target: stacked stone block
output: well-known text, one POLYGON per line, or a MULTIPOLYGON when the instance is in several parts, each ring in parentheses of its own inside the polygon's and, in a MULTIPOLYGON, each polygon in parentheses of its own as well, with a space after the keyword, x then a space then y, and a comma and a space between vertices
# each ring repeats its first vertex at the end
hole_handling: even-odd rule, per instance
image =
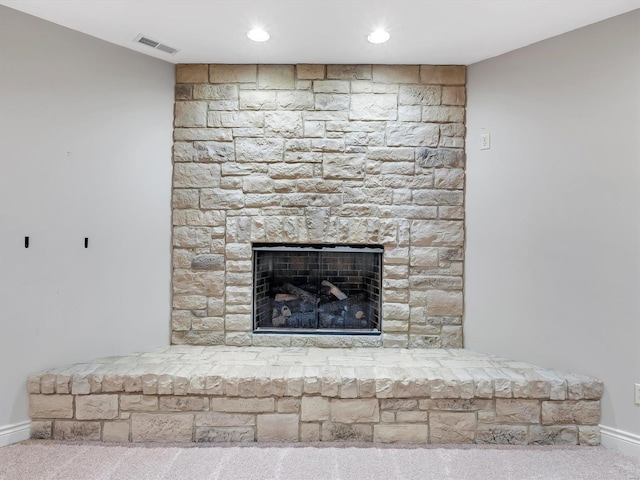
POLYGON ((462 347, 464 208, 465 67, 461 66, 375 65, 177 65, 175 107, 173 201, 173 295, 172 344, 281 345, 424 347, 462 347), (332 338, 252 335, 252 242, 384 245, 382 337, 371 340, 336 336, 332 338))
POLYGON ((285 380, 279 397, 273 394, 279 388, 265 381, 262 389, 248 390, 237 389, 236 396, 225 397, 190 393, 168 395, 146 394, 142 388, 128 392, 92 393, 85 395, 61 394, 31 394, 32 438, 67 440, 99 440, 111 442, 269 442, 306 442, 343 440, 388 443, 449 444, 472 443, 503 444, 538 444, 599 445, 599 428, 600 401, 594 399, 561 401, 548 399, 456 398, 430 398, 427 391, 417 396, 393 398, 392 390, 386 392, 383 386, 362 387, 351 394, 342 379, 336 379, 334 392, 328 387, 313 393, 307 393, 306 381, 298 378, 285 380))

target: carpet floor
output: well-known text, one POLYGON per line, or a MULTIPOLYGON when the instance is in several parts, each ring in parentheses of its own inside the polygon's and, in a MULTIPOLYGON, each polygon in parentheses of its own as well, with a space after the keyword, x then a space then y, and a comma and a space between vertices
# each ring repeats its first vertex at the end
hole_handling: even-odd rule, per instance
POLYGON ((126 445, 29 441, 0 448, 0 480, 203 480, 226 479, 238 480, 285 479, 305 480, 310 479, 373 480, 377 479, 468 480, 640 480, 640 461, 601 447, 514 447, 507 446, 407 447, 356 444, 272 445, 264 444, 212 446, 158 445, 126 445))

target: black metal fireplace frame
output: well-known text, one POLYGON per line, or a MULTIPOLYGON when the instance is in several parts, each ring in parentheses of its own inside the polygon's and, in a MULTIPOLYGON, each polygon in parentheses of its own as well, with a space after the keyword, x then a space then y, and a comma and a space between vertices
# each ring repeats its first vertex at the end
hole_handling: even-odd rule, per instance
POLYGON ((383 279, 382 256, 384 252, 384 247, 380 245, 336 244, 298 244, 276 243, 254 243, 252 247, 253 264, 252 269, 253 274, 252 297, 253 334, 300 335, 338 335, 361 336, 381 336, 382 326, 382 285, 383 279), (257 266, 256 255, 258 251, 287 252, 297 251, 304 252, 368 253, 379 254, 378 269, 380 293, 375 304, 378 316, 376 329, 353 329, 302 328, 258 327, 257 322, 258 316, 257 312, 256 291, 257 266))

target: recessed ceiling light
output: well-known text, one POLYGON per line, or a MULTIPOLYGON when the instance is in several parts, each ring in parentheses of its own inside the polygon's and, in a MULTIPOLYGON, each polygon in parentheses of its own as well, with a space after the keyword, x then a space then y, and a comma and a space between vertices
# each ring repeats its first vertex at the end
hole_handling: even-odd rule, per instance
POLYGON ((377 29, 369 34, 367 37, 368 41, 372 43, 378 44, 379 43, 383 43, 389 40, 390 36, 390 34, 384 30, 382 29, 377 29))
POLYGON ((268 33, 264 30, 260 28, 254 28, 247 33, 247 36, 252 40, 258 42, 262 42, 267 41, 270 37, 268 33))

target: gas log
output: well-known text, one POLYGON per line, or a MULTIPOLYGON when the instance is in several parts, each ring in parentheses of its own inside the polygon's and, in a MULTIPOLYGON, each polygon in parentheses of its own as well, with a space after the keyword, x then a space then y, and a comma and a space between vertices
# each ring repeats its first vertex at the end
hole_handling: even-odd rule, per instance
POLYGON ((273 298, 272 326, 277 327, 300 328, 329 328, 342 329, 347 327, 352 328, 372 328, 369 324, 369 317, 371 313, 364 293, 348 296, 328 280, 321 282, 323 294, 319 295, 288 283, 280 287, 280 293, 276 293, 273 298))
POLYGON ((292 295, 302 300, 310 303, 317 304, 317 296, 312 293, 297 287, 289 283, 283 284, 283 290, 292 295))
POLYGON ((340 300, 344 300, 347 299, 347 295, 343 293, 340 289, 330 282, 326 280, 325 280, 320 284, 323 286, 328 287, 331 294, 340 300))
MULTIPOLYGON (((365 298, 365 296, 362 292, 358 294, 350 297, 346 297, 345 299, 331 302, 320 305, 319 309, 321 313, 335 314, 341 311, 353 310, 353 307, 360 307, 362 302, 365 298)), ((357 311, 353 311, 354 315, 358 312, 357 311)))
POLYGON ((333 328, 342 329, 347 327, 354 328, 367 328, 369 323, 365 315, 366 308, 365 303, 366 296, 362 293, 347 298, 343 300, 338 300, 320 305, 319 310, 319 322, 323 328, 333 328))
POLYGON ((288 293, 277 293, 274 297, 272 319, 272 324, 274 327, 305 328, 316 328, 315 323, 315 312, 318 304, 318 300, 316 295, 293 285, 288 282, 282 286, 282 290, 288 293))
POLYGON ((297 300, 298 297, 294 295, 290 294, 282 293, 280 293, 275 295, 275 301, 288 301, 297 300))

